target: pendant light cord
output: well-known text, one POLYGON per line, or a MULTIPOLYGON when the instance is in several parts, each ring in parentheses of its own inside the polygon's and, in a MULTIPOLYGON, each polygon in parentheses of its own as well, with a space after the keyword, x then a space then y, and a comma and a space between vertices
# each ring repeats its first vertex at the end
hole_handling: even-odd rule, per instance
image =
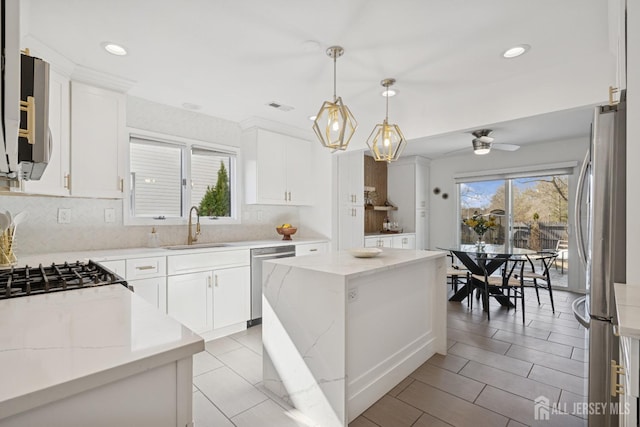
POLYGON ((333 56, 334 66, 334 81, 333 99, 334 103, 335 103, 337 99, 336 94, 336 66, 337 56, 335 52, 334 52, 333 56))
POLYGON ((385 95, 386 101, 386 109, 385 118, 385 122, 388 122, 388 110, 389 92, 389 84, 385 85, 386 89, 386 97, 385 95))

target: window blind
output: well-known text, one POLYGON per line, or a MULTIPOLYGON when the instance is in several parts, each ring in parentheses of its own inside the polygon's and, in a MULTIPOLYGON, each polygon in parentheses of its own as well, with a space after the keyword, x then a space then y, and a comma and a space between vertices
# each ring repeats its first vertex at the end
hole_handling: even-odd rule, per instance
POLYGON ((572 175, 575 169, 578 165, 577 161, 566 162, 540 165, 526 166, 522 167, 464 173, 459 173, 454 175, 454 182, 457 184, 470 182, 502 180, 510 179, 525 178, 556 175, 572 175))

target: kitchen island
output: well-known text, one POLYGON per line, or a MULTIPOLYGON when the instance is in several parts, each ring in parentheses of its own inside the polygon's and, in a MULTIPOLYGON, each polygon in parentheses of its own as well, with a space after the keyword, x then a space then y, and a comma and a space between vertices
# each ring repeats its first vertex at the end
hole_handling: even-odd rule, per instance
POLYGON ((400 249, 385 249, 376 258, 355 258, 347 252, 336 252, 296 258, 287 258, 265 262, 263 269, 263 355, 265 387, 291 404, 316 423, 324 427, 345 426, 427 360, 435 353, 446 354, 446 298, 445 255, 440 252, 400 249))
POLYGON ((0 386, 0 426, 109 426, 124 425, 147 426, 184 426, 192 423, 192 355, 205 349, 202 338, 152 306, 122 285, 101 286, 2 300, 0 306, 0 369, 2 379, 0 386))

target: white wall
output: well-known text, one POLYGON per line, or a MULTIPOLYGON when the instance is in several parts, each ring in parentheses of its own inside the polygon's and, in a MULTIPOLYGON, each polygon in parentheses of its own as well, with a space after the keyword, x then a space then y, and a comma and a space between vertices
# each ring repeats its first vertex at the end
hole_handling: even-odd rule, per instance
POLYGON ((628 102, 627 107, 627 283, 640 285, 640 279, 634 274, 636 263, 640 258, 640 247, 638 243, 640 239, 640 222, 636 220, 640 209, 640 194, 636 186, 640 181, 640 168, 637 163, 640 158, 640 3, 636 0, 628 0, 627 5, 627 98, 628 102))
MULTIPOLYGON (((515 152, 510 152, 494 150, 486 156, 477 156, 471 152, 461 155, 432 160, 430 167, 429 213, 430 248, 446 247, 456 243, 456 231, 459 226, 457 212, 457 190, 453 178, 456 174, 548 164, 567 161, 575 161, 579 163, 574 174, 569 178, 569 196, 572 201, 574 197, 579 169, 588 148, 589 142, 588 137, 576 139, 541 143, 530 146, 525 145, 515 152), (435 195, 432 190, 437 187, 441 189, 440 194, 435 195), (449 196, 446 200, 441 196, 445 192, 449 196)), ((580 275, 571 268, 570 273, 570 287, 579 288, 580 275)), ((571 221, 569 230, 571 247, 575 252, 575 247, 573 221, 571 221)), ((573 218, 573 202, 570 202, 569 218, 573 218)), ((572 265, 577 268, 576 263, 572 265)))

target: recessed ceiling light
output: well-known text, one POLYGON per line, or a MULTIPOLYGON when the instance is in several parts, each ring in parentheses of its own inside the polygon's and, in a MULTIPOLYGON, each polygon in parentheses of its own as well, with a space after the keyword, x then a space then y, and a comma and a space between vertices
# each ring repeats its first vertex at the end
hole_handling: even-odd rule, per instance
POLYGON ((109 53, 118 56, 122 56, 127 55, 127 50, 122 46, 121 45, 110 42, 104 42, 100 45, 109 53))
POLYGON ((318 117, 315 115, 311 115, 313 116, 309 116, 308 119, 312 121, 313 121, 318 117))
POLYGON ((524 44, 520 44, 522 45, 515 46, 508 49, 502 54, 503 57, 508 59, 517 57, 522 55, 528 51, 531 47, 530 45, 524 44))
POLYGON ((386 97, 391 97, 395 96, 398 92, 397 90, 391 89, 385 89, 385 90, 381 92, 381 96, 386 97))
POLYGON ((186 102, 182 104, 182 107, 188 110, 200 110, 202 107, 199 105, 192 103, 190 103, 186 102))

